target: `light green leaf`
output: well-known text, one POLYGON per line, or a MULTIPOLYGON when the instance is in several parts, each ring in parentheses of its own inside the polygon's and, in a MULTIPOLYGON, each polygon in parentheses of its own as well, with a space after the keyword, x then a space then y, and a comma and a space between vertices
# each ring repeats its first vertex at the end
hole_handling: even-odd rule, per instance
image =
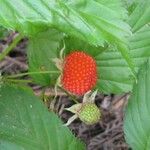
POLYGON ((120 52, 117 51, 107 50, 100 55, 96 56, 97 67, 99 76, 97 84, 97 88, 102 92, 107 94, 111 93, 115 93, 117 94, 127 92, 131 90, 132 88, 133 81, 134 79, 130 70, 127 64, 120 53, 120 52))
POLYGON ((145 25, 145 24, 150 23, 150 0, 141 0, 136 7, 131 15, 130 14, 129 20, 130 21, 128 21, 132 28, 132 31, 135 32, 145 25))
POLYGON ((113 39, 115 42, 115 39, 120 41, 125 42, 125 36, 130 34, 129 26, 122 20, 126 18, 126 11, 121 5, 121 1, 119 0, 106 1, 102 0, 102 1, 91 0, 87 1, 86 0, 78 1, 80 0, 75 1, 71 1, 65 0, 66 1, 47 0, 43 1, 41 0, 37 1, 25 0, 27 1, 19 0, 19 4, 17 0, 0 0, 0 24, 9 28, 21 31, 26 34, 33 34, 42 30, 43 30, 43 27, 55 27, 59 29, 68 34, 73 35, 90 43, 97 45, 102 44, 105 40, 109 40, 113 39))
POLYGON ((27 89, 28 88, 17 87, 13 85, 3 85, 0 91, 0 149, 13 150, 77 150, 81 150, 85 149, 83 144, 73 136, 67 127, 65 127, 54 113, 48 111, 42 103, 41 100, 34 96, 31 90, 27 89))
MULTIPOLYGON (((59 43, 62 40, 63 34, 54 29, 50 29, 43 32, 41 32, 34 37, 30 38, 29 43, 28 52, 29 70, 31 72, 51 71, 60 71, 56 68, 55 64, 52 59, 58 57, 59 49, 58 51, 59 43)), ((37 74, 31 75, 35 82, 40 84, 43 85, 49 85, 55 82, 59 75, 59 73, 51 73, 47 74, 37 74)))
POLYGON ((127 18, 127 12, 122 6, 121 0, 111 0, 113 1, 105 0, 90 0, 86 1, 86 0, 69 1, 69 0, 62 1, 50 0, 52 1, 46 0, 44 1, 40 0, 35 2, 30 0, 23 1, 23 0, 18 1, 16 0, 0 0, 0 24, 1 24, 7 27, 21 31, 25 34, 33 35, 38 32, 48 27, 54 27, 70 35, 80 39, 90 44, 98 46, 103 46, 106 41, 112 44, 117 46, 119 50, 131 69, 135 75, 134 65, 129 55, 128 50, 128 46, 125 38, 131 34, 129 25, 123 21, 127 18))
POLYGON ((134 33, 134 35, 129 39, 131 52, 131 57, 134 58, 134 63, 136 64, 137 70, 139 66, 140 68, 141 66, 145 61, 146 60, 150 57, 150 26, 147 25, 145 26, 138 31, 139 32, 134 33))
MULTIPOLYGON (((97 86, 99 89, 101 91, 105 93, 119 93, 128 92, 132 90, 132 86, 134 81, 134 79, 127 64, 124 60, 122 56, 118 51, 107 50, 95 57, 96 61, 97 61, 99 77, 98 81, 97 86)), ((150 26, 146 26, 134 34, 133 35, 129 40, 130 48, 130 53, 136 66, 136 72, 137 72, 139 68, 150 56, 150 26)))
POLYGON ((134 149, 132 150, 149 150, 150 148, 150 105, 150 91, 149 93, 150 85, 150 59, 142 68, 138 76, 138 83, 134 85, 133 93, 129 101, 125 114, 124 126, 124 130, 126 138, 127 143, 134 149))

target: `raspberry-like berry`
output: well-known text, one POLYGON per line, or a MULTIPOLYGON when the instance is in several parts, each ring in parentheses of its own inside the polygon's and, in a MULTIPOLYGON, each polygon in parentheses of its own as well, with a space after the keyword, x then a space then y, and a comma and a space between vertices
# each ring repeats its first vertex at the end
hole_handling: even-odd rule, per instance
POLYGON ((81 121, 82 121, 86 124, 91 125, 97 123, 100 119, 101 115, 100 110, 96 105, 97 104, 91 103, 86 103, 82 105, 81 109, 78 114, 79 117, 81 121))
POLYGON ((97 79, 97 75, 96 62, 92 57, 85 53, 80 51, 75 51, 68 55, 64 60, 63 67, 63 71, 61 81, 63 88, 74 94, 78 95, 82 95, 86 93, 86 92, 90 90, 95 86, 97 79))

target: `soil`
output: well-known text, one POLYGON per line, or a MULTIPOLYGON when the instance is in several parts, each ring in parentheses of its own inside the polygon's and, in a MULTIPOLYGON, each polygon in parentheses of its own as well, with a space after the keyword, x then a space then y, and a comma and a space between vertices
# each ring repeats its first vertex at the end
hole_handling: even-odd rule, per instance
MULTIPOLYGON (((123 119, 125 106, 127 105, 129 94, 119 95, 104 95, 100 93, 97 96, 95 101, 97 105, 101 110, 102 115, 100 120, 97 124, 93 125, 90 126, 83 123, 78 119, 73 122, 69 127, 72 132, 86 144, 87 150, 131 150, 127 144, 126 144, 124 135, 123 130, 123 119)), ((23 39, 5 58, 4 60, 0 62, 0 71, 4 74, 16 74, 22 72, 26 72, 28 69, 26 52, 28 41, 27 39, 23 39)), ((73 102, 70 97, 66 96, 62 91, 59 91, 57 99, 53 105, 52 106, 51 99, 53 98, 54 94, 54 90, 51 88, 45 90, 45 94, 48 96, 47 100, 43 99, 43 101, 48 108, 50 109, 54 104, 54 110, 60 117, 63 121, 65 123, 73 114, 64 110, 64 108, 67 108, 73 104, 73 102)), ((11 33, 8 37, 4 37, 6 38, 0 40, 0 52, 2 52, 5 47, 10 44, 14 37, 16 33, 11 33)), ((33 89, 35 93, 38 97, 41 93, 43 89, 41 86, 37 85, 30 85, 33 89)), ((81 100, 83 98, 79 98, 81 102, 81 100)))

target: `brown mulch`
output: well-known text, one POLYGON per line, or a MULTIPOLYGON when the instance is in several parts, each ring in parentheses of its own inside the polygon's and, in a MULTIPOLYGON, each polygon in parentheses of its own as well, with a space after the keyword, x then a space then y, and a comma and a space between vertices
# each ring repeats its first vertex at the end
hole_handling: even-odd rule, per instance
MULTIPOLYGON (((97 105, 101 110, 102 114, 101 119, 97 124, 90 126, 86 125, 79 120, 75 120, 69 127, 75 135, 75 136, 79 138, 85 143, 86 143, 87 149, 88 150, 128 150, 130 149, 126 143, 125 140, 123 130, 123 122, 124 110, 128 100, 129 94, 119 95, 104 95, 99 93, 96 97, 95 101, 97 105)), ((0 71, 4 74, 15 74, 20 72, 24 72, 28 70, 27 60, 26 53, 26 49, 28 41, 27 39, 23 39, 17 46, 18 47, 14 48, 4 60, 0 62, 0 71)), ((66 108, 72 105, 73 103, 69 96, 68 98, 62 91, 59 91, 59 95, 54 105, 55 105, 55 112, 57 112, 62 120, 65 122, 73 115, 63 109, 66 108)), ((0 51, 1 53, 4 48, 4 47, 11 43, 12 40, 15 34, 16 33, 12 33, 7 37, 5 38, 0 40, 0 51)), ((50 88, 51 89, 46 89, 45 93, 48 97, 47 101, 45 103, 48 108, 50 108, 51 103, 50 102, 54 95, 54 90, 50 88)), ((35 95, 39 96, 40 95, 42 91, 42 87, 38 85, 32 85, 33 90, 35 91, 35 95)))

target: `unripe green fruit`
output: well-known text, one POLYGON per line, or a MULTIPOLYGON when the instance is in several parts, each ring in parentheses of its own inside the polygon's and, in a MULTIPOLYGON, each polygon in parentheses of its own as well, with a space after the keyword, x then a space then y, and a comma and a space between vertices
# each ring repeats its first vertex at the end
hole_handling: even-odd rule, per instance
POLYGON ((85 124, 90 125, 97 123, 100 119, 101 115, 100 110, 94 103, 84 103, 81 108, 78 114, 81 121, 83 121, 85 124))

